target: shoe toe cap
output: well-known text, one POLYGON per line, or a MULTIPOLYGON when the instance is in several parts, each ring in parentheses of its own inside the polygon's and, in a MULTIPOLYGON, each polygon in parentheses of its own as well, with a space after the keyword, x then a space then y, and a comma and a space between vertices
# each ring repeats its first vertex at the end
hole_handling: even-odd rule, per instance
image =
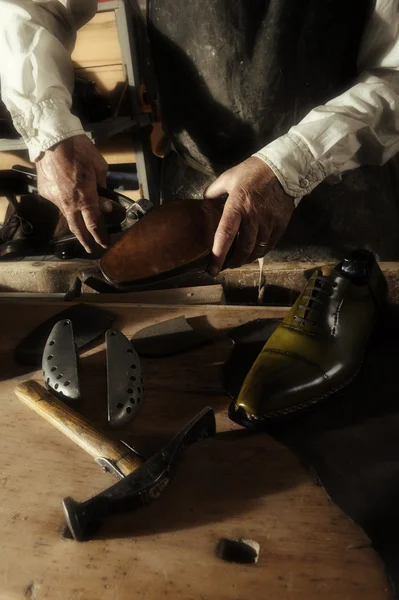
POLYGON ((289 416, 306 407, 306 403, 311 403, 316 399, 323 395, 328 385, 328 380, 322 370, 318 366, 285 353, 267 351, 262 353, 258 358, 247 377, 236 400, 232 402, 230 409, 230 417, 241 424, 255 428, 258 422, 276 420, 289 416))

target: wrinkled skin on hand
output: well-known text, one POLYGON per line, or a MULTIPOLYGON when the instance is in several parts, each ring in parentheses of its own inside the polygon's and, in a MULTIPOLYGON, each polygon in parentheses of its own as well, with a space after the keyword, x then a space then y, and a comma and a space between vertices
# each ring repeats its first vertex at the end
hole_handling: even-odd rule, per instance
POLYGON ((294 210, 294 198, 287 195, 274 173, 267 164, 257 157, 251 157, 235 167, 225 172, 207 188, 204 195, 205 199, 215 199, 227 193, 228 197, 224 207, 223 214, 216 233, 212 252, 213 256, 208 270, 212 276, 216 276, 222 268, 229 250, 236 236, 237 238, 232 254, 228 261, 228 267, 233 268, 253 261, 263 256, 275 246, 287 227, 294 210))
POLYGON ((98 150, 86 135, 78 135, 63 141, 44 153, 44 155, 37 163, 38 189, 40 195, 54 203, 66 217, 69 228, 75 235, 86 251, 90 253, 95 247, 95 243, 107 248, 108 239, 104 221, 103 212, 110 211, 109 202, 98 197, 97 186, 106 187, 107 164, 98 150))

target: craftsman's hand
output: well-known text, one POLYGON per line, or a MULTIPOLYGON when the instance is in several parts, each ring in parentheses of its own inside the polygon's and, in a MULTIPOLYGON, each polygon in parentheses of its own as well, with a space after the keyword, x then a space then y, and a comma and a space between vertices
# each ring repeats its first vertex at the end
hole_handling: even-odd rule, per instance
POLYGON ((227 193, 228 197, 224 207, 223 214, 216 232, 212 253, 213 257, 208 269, 211 276, 216 276, 222 268, 229 250, 237 234, 237 240, 233 251, 228 263, 228 267, 237 267, 262 257, 276 244, 288 225, 294 210, 294 199, 286 194, 274 173, 262 160, 256 157, 252 157, 235 167, 225 172, 213 183, 208 187, 204 195, 206 199, 215 199, 227 193))
POLYGON ((43 157, 37 162, 38 188, 39 194, 57 205, 66 218, 70 229, 75 235, 86 251, 90 253, 95 246, 94 242, 105 248, 108 240, 103 215, 109 208, 99 197, 97 191, 97 186, 106 187, 107 164, 97 149, 86 135, 78 135, 63 141, 44 153, 43 157))

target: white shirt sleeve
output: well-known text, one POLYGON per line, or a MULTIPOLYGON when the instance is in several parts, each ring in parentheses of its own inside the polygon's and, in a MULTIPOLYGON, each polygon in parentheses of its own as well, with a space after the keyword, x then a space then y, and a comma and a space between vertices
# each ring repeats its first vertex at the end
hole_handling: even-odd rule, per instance
POLYGON ((15 126, 28 146, 31 160, 37 160, 42 153, 57 143, 72 136, 84 133, 80 120, 71 114, 72 96, 74 75, 71 58, 71 53, 75 44, 77 28, 90 19, 95 14, 97 6, 96 0, 0 0, 0 75, 2 99, 10 112, 15 126))
POLYGON ((399 0, 376 0, 374 13, 364 35, 359 60, 360 77, 350 89, 336 98, 314 109, 297 125, 291 128, 287 134, 275 140, 255 154, 269 165, 275 173, 287 194, 298 199, 309 193, 326 178, 365 165, 382 165, 399 151, 399 0))

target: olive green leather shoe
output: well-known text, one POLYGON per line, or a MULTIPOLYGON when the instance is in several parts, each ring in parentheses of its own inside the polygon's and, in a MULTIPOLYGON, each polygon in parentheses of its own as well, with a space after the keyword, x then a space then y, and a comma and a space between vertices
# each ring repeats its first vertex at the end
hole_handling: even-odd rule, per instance
POLYGON ((251 429, 260 429, 266 425, 309 409, 350 382, 356 375, 361 365, 368 339, 381 309, 386 304, 387 290, 386 281, 373 255, 365 250, 358 250, 336 266, 327 265, 315 271, 293 307, 262 349, 246 378, 237 399, 230 406, 229 415, 232 420, 251 429))

